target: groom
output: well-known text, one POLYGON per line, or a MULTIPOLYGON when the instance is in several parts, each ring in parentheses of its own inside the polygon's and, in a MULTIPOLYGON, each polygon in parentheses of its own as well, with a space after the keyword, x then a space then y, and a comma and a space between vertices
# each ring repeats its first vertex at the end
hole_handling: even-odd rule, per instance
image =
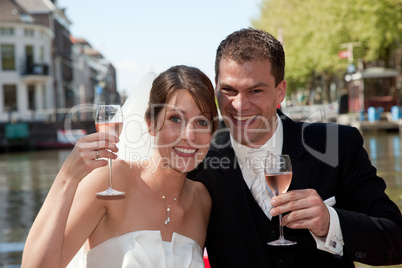
POLYGON ((402 217, 398 208, 384 192, 385 184, 376 174, 363 147, 363 140, 357 129, 341 125, 295 123, 275 108, 285 99, 286 83, 284 79, 285 57, 282 44, 271 35, 263 31, 249 28, 234 32, 222 41, 217 51, 215 64, 216 80, 216 94, 221 114, 229 131, 220 135, 213 143, 206 159, 189 177, 204 183, 210 192, 213 202, 206 244, 211 267, 354 267, 353 261, 376 265, 402 263, 402 217), (275 198, 266 187, 264 179, 253 166, 253 159, 259 150, 267 150, 272 153, 290 155, 293 167, 293 178, 288 192, 275 198), (286 239, 298 242, 293 246, 270 246, 266 243, 279 237, 278 214, 282 213, 286 239))

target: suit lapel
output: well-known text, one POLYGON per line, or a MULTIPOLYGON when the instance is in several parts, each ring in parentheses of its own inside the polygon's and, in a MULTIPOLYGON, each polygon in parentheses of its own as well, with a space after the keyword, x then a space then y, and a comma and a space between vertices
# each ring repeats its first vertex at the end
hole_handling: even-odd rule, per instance
MULTIPOLYGON (((302 123, 297 123, 286 116, 280 111, 277 111, 282 121, 283 127, 283 144, 282 153, 290 155, 292 163, 293 173, 292 183, 291 184, 289 190, 310 188, 310 176, 313 168, 305 158, 310 157, 305 149, 301 134, 302 128, 302 123)), ((231 191, 224 191, 229 194, 237 192, 240 188, 245 196, 244 189, 248 189, 245 183, 239 166, 236 159, 233 149, 231 146, 229 132, 226 132, 222 137, 217 140, 218 145, 227 145, 220 149, 215 149, 215 153, 221 157, 228 157, 231 162, 230 166, 236 168, 225 170, 221 168, 222 176, 222 180, 226 180, 227 186, 231 187, 231 191)), ((227 204, 226 200, 232 200, 229 198, 222 201, 227 204)), ((249 189, 247 194, 251 194, 249 189)))
POLYGON ((292 163, 293 175, 291 184, 288 190, 303 189, 309 188, 309 185, 311 170, 312 167, 304 160, 308 156, 304 147, 301 132, 302 131, 300 123, 296 123, 279 111, 280 116, 283 124, 283 146, 282 153, 290 155, 292 163))
MULTIPOLYGON (((256 246, 256 241, 259 241, 261 238, 256 228, 255 217, 252 213, 251 207, 259 206, 252 196, 245 182, 239 165, 237 162, 233 148, 230 146, 224 146, 226 147, 218 152, 221 157, 227 157, 231 168, 225 169, 220 169, 222 176, 216 180, 216 183, 221 184, 215 189, 225 189, 225 191, 220 191, 217 193, 217 197, 224 206, 224 211, 233 211, 233 213, 228 213, 228 215, 232 220, 235 229, 240 230, 239 234, 242 238, 242 241, 248 245, 244 248, 250 249, 251 254, 255 256, 255 259, 259 260, 262 266, 264 261, 259 258, 265 255, 261 247, 256 246)), ((226 142, 223 144, 231 144, 228 132, 221 141, 226 142)), ((261 214, 264 214, 264 218, 269 221, 261 209, 261 214)))

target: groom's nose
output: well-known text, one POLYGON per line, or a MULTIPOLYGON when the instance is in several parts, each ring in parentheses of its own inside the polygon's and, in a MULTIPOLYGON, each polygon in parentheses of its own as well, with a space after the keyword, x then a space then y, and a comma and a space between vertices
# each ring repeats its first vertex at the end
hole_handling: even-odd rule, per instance
POLYGON ((238 111, 247 110, 250 104, 249 100, 246 98, 248 97, 243 94, 240 93, 235 96, 234 96, 232 100, 232 104, 233 108, 237 110, 238 111))

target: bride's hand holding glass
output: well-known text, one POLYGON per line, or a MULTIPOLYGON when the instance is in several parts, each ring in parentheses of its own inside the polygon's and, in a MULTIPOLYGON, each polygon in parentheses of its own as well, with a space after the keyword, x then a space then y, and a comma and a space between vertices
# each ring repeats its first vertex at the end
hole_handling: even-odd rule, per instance
MULTIPOLYGON (((101 133, 111 134, 119 137, 122 131, 123 125, 123 116, 121 106, 114 104, 109 105, 98 105, 97 107, 95 121, 95 125, 98 132, 101 133)), ((97 193, 98 196, 114 196, 123 195, 126 193, 113 189, 112 184, 112 158, 108 158, 109 170, 109 183, 108 188, 104 191, 97 193)), ((99 155, 96 157, 99 158, 99 155)))
POLYGON ((64 162, 61 168, 60 173, 79 181, 80 181, 95 169, 108 165, 107 158, 116 159, 118 150, 116 144, 118 141, 117 137, 113 135, 109 135, 105 133, 93 133, 78 139, 71 153, 64 162), (100 158, 105 158, 105 159, 98 159, 100 158))

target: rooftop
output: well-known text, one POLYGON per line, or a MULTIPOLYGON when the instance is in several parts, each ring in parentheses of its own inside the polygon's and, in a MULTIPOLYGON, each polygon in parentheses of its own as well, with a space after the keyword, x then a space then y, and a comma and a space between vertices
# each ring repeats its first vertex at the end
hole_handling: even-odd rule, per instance
POLYGON ((89 47, 85 49, 85 54, 89 56, 91 56, 97 58, 103 58, 103 56, 99 51, 92 48, 89 48, 89 47))
POLYGON ((70 37, 70 38, 72 42, 72 43, 77 44, 84 46, 87 46, 92 47, 88 41, 84 38, 76 37, 78 38, 71 36, 70 37))
POLYGON ((12 0, 0 0, 0 23, 5 23, 3 22, 12 23, 33 23, 34 19, 29 15, 23 7, 22 7, 16 2, 12 0))
POLYGON ((38 13, 48 13, 53 12, 56 8, 54 4, 49 0, 14 0, 31 14, 38 13))

